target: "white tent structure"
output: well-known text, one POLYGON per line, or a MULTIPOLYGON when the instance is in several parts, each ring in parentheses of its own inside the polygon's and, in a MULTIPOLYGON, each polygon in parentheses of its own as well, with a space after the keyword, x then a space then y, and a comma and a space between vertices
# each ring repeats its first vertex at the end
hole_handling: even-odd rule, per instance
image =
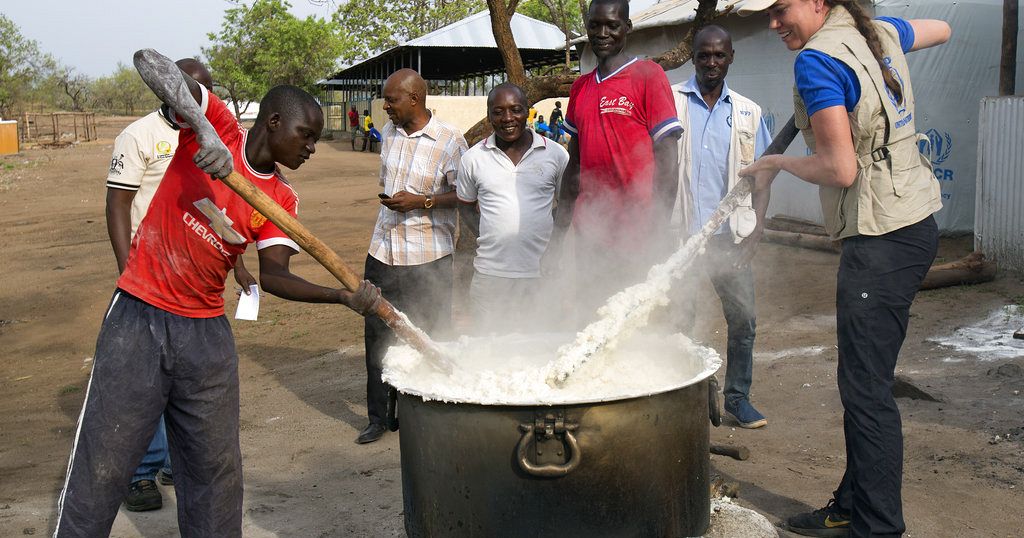
MULTIPOLYGON (((1002 0, 965 0, 954 2, 943 0, 873 0, 875 16, 943 19, 953 27, 952 40, 944 46, 908 54, 917 105, 915 126, 931 140, 922 150, 930 155, 937 180, 941 182, 944 208, 935 216, 944 233, 970 233, 974 224, 979 102, 982 97, 997 95, 1002 21, 1002 0)), ((736 55, 727 78, 730 87, 758 102, 764 108, 769 126, 774 135, 792 113, 794 52, 787 50, 775 33, 767 29, 767 19, 763 14, 744 18, 731 14, 714 21, 731 31, 736 55)), ((634 27, 627 40, 627 51, 641 57, 655 56, 677 45, 685 36, 694 17, 698 0, 664 0, 645 10, 630 14, 634 27)), ((784 214, 821 222, 821 215, 816 188, 783 173, 774 186, 769 215, 784 214)), ((667 73, 671 83, 683 82, 693 74, 692 64, 688 63, 667 73)), ((588 49, 581 56, 581 70, 586 73, 595 67, 595 59, 588 49)), ((808 152, 799 135, 786 153, 795 155, 808 152)), ((742 4, 743 0, 722 0, 717 3, 719 11, 742 4)), ((1018 72, 1016 85, 1023 87, 1024 73, 1018 72)))

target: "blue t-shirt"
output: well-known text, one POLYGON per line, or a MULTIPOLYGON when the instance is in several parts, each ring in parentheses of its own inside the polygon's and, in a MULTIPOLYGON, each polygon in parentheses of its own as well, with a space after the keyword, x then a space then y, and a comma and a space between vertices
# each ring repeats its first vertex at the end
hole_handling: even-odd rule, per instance
MULTIPOLYGON (((844 106, 848 112, 853 110, 860 98, 861 92, 859 81, 853 69, 844 63, 828 55, 816 50, 805 50, 798 55, 794 65, 795 77, 797 90, 806 105, 809 117, 818 111, 833 106, 844 106)), ((915 40, 913 28, 907 20, 893 17, 880 17, 875 20, 883 21, 893 25, 897 30, 901 47, 904 53, 910 50, 915 40)))

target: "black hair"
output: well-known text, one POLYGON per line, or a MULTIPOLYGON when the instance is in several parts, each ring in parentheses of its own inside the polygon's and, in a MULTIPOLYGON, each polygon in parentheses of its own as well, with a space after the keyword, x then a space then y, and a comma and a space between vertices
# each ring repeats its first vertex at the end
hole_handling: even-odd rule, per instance
POLYGON ((710 24, 700 28, 694 35, 691 45, 695 47, 699 38, 705 34, 709 34, 724 37, 729 43, 731 49, 732 38, 731 33, 725 28, 719 25, 710 24))
POLYGON ((591 0, 591 1, 588 7, 588 12, 592 9, 594 5, 607 4, 614 4, 619 6, 619 12, 625 21, 629 19, 629 0, 591 0))
POLYGON ((511 82, 504 82, 492 88, 489 92, 487 97, 488 105, 496 93, 501 90, 511 90, 519 94, 522 100, 523 104, 527 107, 531 106, 528 100, 525 90, 521 87, 511 82))
POLYGON ((278 113, 284 118, 301 118, 307 107, 320 111, 320 105, 314 97, 304 90, 295 86, 287 85, 280 85, 272 88, 266 93, 260 102, 260 109, 256 119, 256 123, 266 122, 271 114, 278 113))

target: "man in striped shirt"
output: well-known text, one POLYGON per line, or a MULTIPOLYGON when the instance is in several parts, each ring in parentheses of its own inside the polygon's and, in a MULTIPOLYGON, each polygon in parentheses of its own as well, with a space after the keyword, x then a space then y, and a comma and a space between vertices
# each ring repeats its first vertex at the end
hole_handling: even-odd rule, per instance
MULTIPOLYGON (((412 69, 400 69, 387 78, 383 88, 384 108, 390 119, 382 130, 380 183, 384 190, 380 195, 381 204, 364 269, 364 277, 380 287, 382 295, 409 317, 413 323, 430 334, 451 325, 454 237, 457 215, 456 179, 462 155, 468 149, 465 139, 457 129, 433 117, 425 106, 426 82, 412 69)), ((355 441, 361 444, 377 441, 385 432, 389 389, 381 379, 383 356, 396 337, 381 319, 367 318, 364 331, 367 374, 367 406, 369 423, 355 441)))

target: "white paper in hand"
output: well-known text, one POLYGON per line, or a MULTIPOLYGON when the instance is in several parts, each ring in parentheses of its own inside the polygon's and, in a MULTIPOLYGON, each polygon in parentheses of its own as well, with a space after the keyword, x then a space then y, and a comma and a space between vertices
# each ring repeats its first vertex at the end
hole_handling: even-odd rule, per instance
POLYGON ((256 321, 259 310, 259 298, 260 292, 258 284, 252 284, 249 288, 249 295, 239 294, 239 300, 235 315, 235 319, 256 321))

